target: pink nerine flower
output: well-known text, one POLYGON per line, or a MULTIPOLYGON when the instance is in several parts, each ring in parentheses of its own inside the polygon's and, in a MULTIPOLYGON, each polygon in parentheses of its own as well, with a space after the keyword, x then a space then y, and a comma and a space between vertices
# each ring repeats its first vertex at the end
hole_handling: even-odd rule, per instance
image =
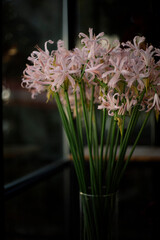
MULTIPOLYGON (((156 47, 155 52, 155 56, 156 56, 160 57, 160 49, 157 49, 156 47)), ((159 66, 160 68, 160 59, 157 63, 159 66)))
POLYGON ((52 91, 58 91, 62 100, 64 95, 64 90, 69 92, 72 109, 74 110, 75 101, 74 97, 75 91, 79 96, 79 83, 82 83, 84 93, 87 105, 93 96, 92 90, 95 89, 94 98, 94 102, 99 104, 99 109, 106 108, 109 115, 113 116, 115 113, 119 115, 130 114, 134 106, 138 104, 141 106, 141 110, 145 110, 149 111, 153 109, 160 112, 160 50, 144 43, 145 39, 146 38, 137 36, 133 40, 133 44, 129 41, 120 45, 119 41, 115 41, 112 45, 105 37, 103 32, 97 35, 93 34, 93 29, 89 28, 89 36, 83 33, 78 34, 84 47, 80 48, 76 48, 71 51, 66 49, 62 40, 57 41, 57 50, 55 50, 50 53, 47 47, 48 43, 53 44, 51 40, 45 42, 44 50, 38 47, 36 51, 33 51, 28 59, 32 63, 26 65, 26 68, 23 73, 22 86, 25 87, 31 91, 33 97, 45 90, 49 93, 52 91), (143 95, 143 99, 139 97, 143 95), (138 102, 140 98, 142 102, 138 102))
POLYGON ((155 48, 157 49, 155 49, 156 56, 159 56, 160 58, 160 49, 155 48))
POLYGON ((139 51, 141 48, 142 43, 146 42, 145 41, 145 37, 135 36, 133 40, 133 44, 129 41, 125 42, 127 43, 122 43, 122 46, 129 47, 128 50, 132 49, 132 50, 136 51, 134 52, 136 56, 139 52, 139 51))
POLYGON ((95 64, 92 62, 91 61, 91 66, 87 65, 87 67, 85 71, 85 73, 90 73, 91 75, 92 76, 87 78, 88 80, 88 82, 92 82, 95 78, 96 75, 98 78, 101 78, 102 73, 102 69, 100 68, 105 64, 102 63, 93 65, 95 64))
POLYGON ((101 109, 106 108, 108 110, 108 114, 111 116, 115 115, 114 114, 113 110, 114 111, 120 109, 119 102, 119 97, 120 97, 118 93, 113 94, 113 90, 111 90, 107 93, 106 98, 106 100, 104 97, 100 97, 101 102, 102 101, 101 105, 98 106, 98 109, 101 109))
POLYGON ((101 60, 97 58, 103 58, 105 54, 111 50, 111 48, 108 39, 104 37, 104 33, 102 32, 97 35, 93 34, 93 29, 89 28, 89 36, 83 33, 79 33, 79 37, 82 38, 81 43, 85 46, 82 48, 82 52, 85 52, 85 56, 86 55, 88 60, 101 60))
POLYGON ((102 78, 103 78, 105 83, 108 83, 108 86, 114 88, 116 86, 117 82, 121 80, 120 77, 121 73, 122 75, 126 75, 130 73, 125 69, 125 64, 127 60, 127 59, 126 55, 124 58, 120 53, 117 54, 112 56, 112 54, 109 60, 110 64, 111 64, 112 70, 109 70, 104 73, 103 72, 102 78))
POLYGON ((53 73, 53 77, 52 75, 53 81, 51 84, 51 89, 54 91, 58 91, 60 87, 61 87, 64 82, 64 81, 69 80, 69 81, 74 89, 75 85, 75 81, 73 77, 70 75, 74 74, 79 73, 79 69, 71 69, 72 63, 68 64, 68 59, 67 57, 65 58, 61 58, 61 59, 58 65, 54 68, 53 73))
POLYGON ((48 62, 50 58, 49 52, 47 48, 47 44, 48 42, 51 44, 54 42, 50 40, 46 42, 45 43, 45 51, 38 47, 36 48, 40 51, 34 51, 31 53, 31 57, 28 57, 28 60, 32 62, 33 65, 26 65, 26 68, 23 73, 22 83, 22 87, 26 87, 28 89, 32 92, 32 97, 34 97, 39 93, 40 93, 45 90, 44 83, 48 77, 48 71, 46 70, 47 68, 48 62))
POLYGON ((87 36, 87 35, 83 33, 79 33, 79 37, 81 38, 82 36, 83 38, 81 41, 81 43, 86 45, 86 47, 90 47, 92 45, 94 44, 92 43, 96 44, 99 39, 103 36, 104 36, 104 32, 99 33, 97 36, 93 35, 93 29, 91 28, 89 28, 89 36, 87 36))
POLYGON ((129 90, 131 89, 128 89, 126 93, 121 95, 122 98, 125 103, 126 101, 124 108, 125 111, 123 112, 127 111, 126 112, 130 113, 130 112, 132 108, 133 107, 137 104, 137 100, 135 94, 132 94, 134 93, 129 90))
POLYGON ((149 100, 148 98, 148 104, 147 108, 148 108, 146 112, 148 112, 152 109, 155 108, 156 111, 160 111, 160 99, 157 93, 156 92, 153 98, 152 96, 149 100))
POLYGON ((126 81, 128 85, 128 86, 130 89, 132 85, 137 82, 139 85, 139 89, 143 91, 144 85, 143 79, 148 77, 149 76, 149 72, 148 71, 144 71, 145 67, 144 63, 141 60, 137 59, 139 60, 132 58, 134 59, 130 59, 130 64, 129 62, 130 72, 129 70, 127 75, 126 73, 126 81))
POLYGON ((150 64, 152 64, 153 57, 152 59, 152 57, 154 53, 153 50, 153 46, 150 46, 144 50, 142 48, 140 51, 141 55, 144 60, 146 66, 150 66, 150 64))

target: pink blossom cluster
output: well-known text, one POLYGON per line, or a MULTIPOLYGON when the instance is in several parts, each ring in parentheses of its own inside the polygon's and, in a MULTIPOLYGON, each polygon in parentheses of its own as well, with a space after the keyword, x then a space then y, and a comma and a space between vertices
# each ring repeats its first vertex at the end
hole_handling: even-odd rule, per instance
POLYGON ((115 112, 119 115, 130 114, 131 111, 136 104, 140 104, 140 110, 149 111, 154 108, 158 115, 160 111, 160 49, 154 47, 145 43, 145 38, 137 36, 133 38, 133 43, 129 41, 125 43, 121 43, 117 40, 110 44, 107 38, 101 33, 96 36, 93 34, 93 30, 90 27, 88 36, 83 33, 78 34, 81 39, 82 47, 71 50, 67 50, 64 46, 64 42, 60 40, 57 43, 57 49, 50 53, 47 48, 48 43, 53 44, 53 41, 50 40, 45 43, 45 49, 43 50, 37 47, 37 51, 33 51, 28 59, 32 63, 29 65, 27 64, 23 73, 22 86, 30 90, 33 98, 38 94, 44 91, 57 92, 63 97, 63 91, 68 91, 72 107, 74 108, 74 99, 73 94, 76 92, 79 99, 79 83, 83 82, 84 91, 87 101, 90 101, 91 97, 91 90, 93 86, 95 90, 94 97, 94 102, 98 104, 98 108, 101 109, 106 108, 109 115, 113 116, 115 112), (141 102, 140 100, 140 96, 142 96, 141 102))

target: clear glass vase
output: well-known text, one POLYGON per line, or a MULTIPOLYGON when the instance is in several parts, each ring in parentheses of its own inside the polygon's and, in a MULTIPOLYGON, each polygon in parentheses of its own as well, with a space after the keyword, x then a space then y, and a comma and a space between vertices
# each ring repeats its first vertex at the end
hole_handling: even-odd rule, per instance
POLYGON ((80 192, 80 240, 118 240, 118 194, 116 193, 112 193, 107 195, 103 194, 99 195, 93 195, 89 193, 88 194, 80 192))

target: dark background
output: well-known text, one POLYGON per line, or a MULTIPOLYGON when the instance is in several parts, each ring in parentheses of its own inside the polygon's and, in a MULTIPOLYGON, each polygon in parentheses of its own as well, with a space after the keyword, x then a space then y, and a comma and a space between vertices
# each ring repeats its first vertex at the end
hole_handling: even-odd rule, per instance
MULTIPOLYGON (((62 14, 63 0, 2 0, 2 101, 2 111, 3 161, 2 166, 5 186, 24 176, 60 160, 63 156, 63 132, 58 112, 54 101, 47 104, 45 94, 38 96, 35 100, 31 99, 30 93, 21 88, 21 79, 27 59, 37 43, 42 48, 44 48, 44 42, 51 39, 55 42, 53 48, 56 48, 56 41, 63 38, 63 21, 62 14)), ((4 203, 4 228, 6 240, 28 240, 37 239, 41 240, 54 239, 78 239, 79 223, 79 195, 76 177, 72 165, 54 175, 47 178, 8 199, 4 203)), ((88 34, 88 28, 92 27, 95 33, 103 32, 111 38, 117 37, 121 41, 132 40, 135 35, 145 36, 148 43, 160 48, 160 7, 159 1, 143 0, 128 1, 108 0, 68 0, 68 20, 69 49, 74 48, 77 43, 79 31, 88 34)), ((120 239, 127 240, 149 240, 156 239, 160 223, 159 198, 159 180, 160 162, 151 160, 147 162, 130 163, 120 187, 119 198, 119 229, 120 239)), ((139 144, 151 147, 160 147, 160 121, 156 122, 152 114, 139 144)))

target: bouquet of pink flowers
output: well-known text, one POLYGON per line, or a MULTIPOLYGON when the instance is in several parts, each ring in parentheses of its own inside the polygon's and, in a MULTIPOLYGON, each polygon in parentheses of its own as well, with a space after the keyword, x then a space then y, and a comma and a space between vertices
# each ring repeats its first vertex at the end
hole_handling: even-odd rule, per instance
POLYGON ((57 44, 57 50, 49 52, 46 45, 54 42, 50 40, 45 43, 44 51, 37 46, 37 51, 33 51, 28 59, 32 64, 26 66, 23 75, 22 86, 28 89, 32 94, 32 98, 46 90, 48 101, 51 97, 55 98, 66 134, 68 139, 79 184, 80 191, 87 192, 88 183, 86 176, 84 144, 86 138, 89 154, 90 184, 92 193, 101 194, 102 186, 106 186, 106 193, 116 192, 117 188, 142 132, 152 109, 154 110, 157 119, 160 112, 160 49, 150 46, 145 43, 145 38, 137 36, 133 39, 133 44, 129 40, 125 43, 121 43, 117 40, 110 44, 107 38, 101 33, 95 36, 92 29, 89 29, 89 36, 80 33, 82 47, 71 50, 67 50, 64 46, 64 42, 59 40, 57 44), (141 112, 146 112, 145 117, 129 155, 125 158, 128 144, 141 112), (98 134, 97 125, 97 119, 101 116, 100 134, 98 134), (108 131, 106 131, 106 126, 110 124, 108 131))

